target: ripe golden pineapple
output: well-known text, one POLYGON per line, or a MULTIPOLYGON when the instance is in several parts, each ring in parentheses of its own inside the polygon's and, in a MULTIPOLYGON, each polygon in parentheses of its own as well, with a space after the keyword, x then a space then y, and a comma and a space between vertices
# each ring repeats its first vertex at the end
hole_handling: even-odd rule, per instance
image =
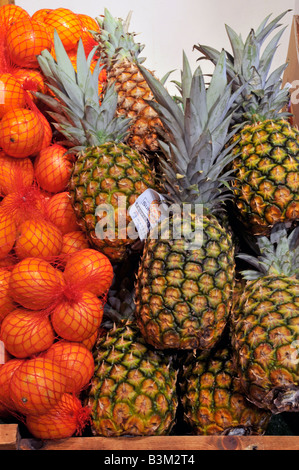
POLYGON ((130 123, 130 118, 116 117, 117 95, 112 84, 108 87, 99 105, 98 84, 99 64, 91 74, 89 64, 93 56, 92 54, 86 59, 82 42, 79 42, 77 54, 77 74, 67 55, 58 34, 54 34, 56 62, 47 50, 38 57, 39 63, 49 83, 50 87, 57 99, 39 93, 39 98, 55 111, 50 113, 55 122, 55 126, 65 137, 73 153, 77 151, 77 158, 72 171, 69 189, 71 200, 81 228, 87 235, 93 247, 99 249, 113 262, 119 262, 125 258, 129 247, 136 241, 136 237, 127 230, 131 220, 128 209, 145 189, 155 186, 155 175, 143 156, 124 142, 130 123))
POLYGON ((184 411, 184 419, 191 427, 194 434, 201 435, 218 435, 222 434, 229 435, 247 435, 264 434, 271 416, 270 412, 257 407, 247 400, 242 389, 233 364, 230 348, 226 345, 218 345, 212 351, 203 353, 199 351, 195 352, 186 362, 180 379, 181 383, 181 398, 184 411))
POLYGON ((152 90, 155 99, 152 103, 169 134, 169 141, 162 144, 165 156, 161 163, 165 193, 171 208, 178 208, 158 225, 158 230, 153 229, 146 240, 136 282, 136 319, 142 333, 149 343, 160 349, 174 348, 183 349, 211 349, 218 340, 227 322, 232 300, 235 268, 234 248, 231 236, 221 225, 216 214, 228 196, 226 183, 230 175, 222 172, 233 156, 225 145, 231 137, 227 132, 231 116, 230 108, 236 96, 226 82, 225 57, 223 53, 215 68, 211 84, 206 92, 202 72, 199 66, 192 76, 187 58, 184 53, 181 91, 182 103, 175 102, 161 83, 142 67, 142 71, 152 90), (197 213, 198 208, 203 212, 197 213))
POLYGON ((107 80, 106 85, 113 83, 118 94, 118 99, 117 114, 126 116, 132 119, 127 142, 130 146, 136 149, 140 152, 153 153, 160 149, 157 141, 158 133, 161 128, 161 123, 154 109, 149 105, 147 101, 153 98, 152 93, 137 65, 144 62, 145 58, 138 57, 145 46, 138 43, 136 43, 134 38, 135 34, 128 32, 130 13, 125 21, 121 19, 113 18, 109 11, 105 8, 103 17, 96 18, 100 28, 100 33, 96 33, 94 36, 99 43, 99 47, 101 54, 101 59, 105 67, 107 75, 107 80))
MULTIPOLYGON (((268 235, 273 225, 278 222, 284 222, 292 223, 299 219, 299 132, 296 126, 291 126, 288 120, 288 115, 285 111, 289 101, 289 93, 287 88, 281 89, 281 76, 288 64, 283 64, 270 73, 270 68, 281 36, 285 28, 281 29, 264 48, 264 42, 271 32, 280 26, 279 21, 288 12, 284 12, 274 19, 268 24, 269 15, 262 23, 256 31, 251 30, 244 43, 239 35, 228 26, 226 28, 232 48, 232 53, 227 53, 228 60, 227 69, 229 78, 234 81, 234 87, 243 86, 243 90, 238 101, 240 106, 234 111, 233 124, 243 124, 242 129, 234 135, 234 141, 238 143, 234 150, 236 157, 233 163, 236 178, 233 183, 237 211, 246 229, 255 235, 263 234, 268 235)), ((221 53, 208 46, 200 45, 194 47, 215 63, 221 53)))
POLYGON ((115 278, 107 296, 107 301, 104 307, 104 314, 101 326, 102 332, 93 350, 95 365, 95 371, 85 397, 86 403, 91 409, 92 434, 113 437, 125 435, 137 436, 142 435, 162 435, 170 433, 176 421, 176 412, 178 401, 176 385, 177 379, 177 373, 173 356, 156 351, 146 343, 134 321, 134 279, 132 275, 134 268, 127 263, 125 268, 117 266, 115 278), (120 277, 119 269, 124 273, 120 277))
POLYGON ((247 270, 242 272, 243 276, 247 281, 243 292, 232 313, 231 332, 232 344, 234 351, 234 359, 242 387, 248 399, 257 406, 267 409, 275 413, 286 411, 297 411, 299 404, 299 258, 299 228, 294 229, 289 236, 283 224, 277 224, 272 230, 270 239, 264 236, 258 237, 258 245, 261 255, 257 257, 241 254, 239 256, 254 266, 256 271, 247 270))
POLYGON ((169 434, 175 423, 177 400, 176 384, 177 372, 171 362, 171 358, 153 349, 147 344, 133 321, 129 319, 121 322, 108 331, 106 335, 99 339, 94 351, 95 365, 95 372, 91 382, 89 393, 88 403, 91 408, 92 431, 94 435, 100 435, 108 437, 116 437, 126 435, 136 436, 143 435, 162 435, 169 434))

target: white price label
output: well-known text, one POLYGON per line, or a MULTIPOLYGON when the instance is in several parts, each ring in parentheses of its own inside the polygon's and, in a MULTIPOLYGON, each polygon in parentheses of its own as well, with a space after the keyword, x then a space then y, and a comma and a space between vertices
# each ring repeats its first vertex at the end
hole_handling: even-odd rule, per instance
POLYGON ((160 194, 156 191, 152 189, 146 189, 137 199, 133 205, 129 208, 129 213, 137 229, 140 240, 144 240, 151 229, 157 225, 161 221, 168 216, 167 206, 165 202, 165 198, 160 194))

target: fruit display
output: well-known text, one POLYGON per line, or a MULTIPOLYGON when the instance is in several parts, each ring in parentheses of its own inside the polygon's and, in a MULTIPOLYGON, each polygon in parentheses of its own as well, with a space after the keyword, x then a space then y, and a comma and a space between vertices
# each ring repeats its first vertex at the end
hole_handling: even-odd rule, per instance
POLYGON ((203 41, 192 49, 213 67, 208 81, 201 65, 192 70, 187 53, 183 50, 180 80, 174 82, 178 94, 172 95, 166 87, 167 76, 160 78, 144 66, 143 45, 137 42, 135 33, 130 32, 130 13, 126 19, 116 18, 104 7, 94 17, 65 8, 42 8, 29 15, 26 10, 12 3, 0 7, 0 278, 0 345, 5 352, 5 362, 0 365, 0 422, 18 421, 28 436, 45 441, 85 435, 109 438, 145 436, 201 435, 265 435, 275 417, 298 412, 299 406, 299 132, 288 111, 289 91, 280 84, 286 64, 270 69, 284 28, 279 22, 288 12, 284 12, 269 22, 270 15, 243 41, 239 34, 226 25, 232 52, 214 49, 203 41))

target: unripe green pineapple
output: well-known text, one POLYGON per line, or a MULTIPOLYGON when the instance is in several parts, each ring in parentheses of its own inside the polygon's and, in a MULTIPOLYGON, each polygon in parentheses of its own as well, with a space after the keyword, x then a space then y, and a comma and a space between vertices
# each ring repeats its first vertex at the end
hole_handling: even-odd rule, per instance
POLYGON ((282 224, 277 224, 272 231, 270 239, 266 237, 258 237, 258 244, 261 255, 257 258, 247 255, 238 255, 255 267, 256 271, 249 270, 241 272, 247 281, 243 292, 232 314, 232 324, 231 331, 235 362, 242 387, 248 399, 258 406, 269 410, 276 414, 285 411, 297 411, 299 404, 299 294, 299 252, 298 235, 299 228, 293 230, 289 236, 282 224))
MULTIPOLYGON (((265 47, 264 40, 277 28, 282 25, 278 22, 288 12, 284 12, 268 23, 269 15, 261 24, 256 31, 252 29, 244 42, 239 34, 226 25, 226 29, 232 48, 232 53, 227 53, 227 70, 229 78, 234 81, 234 88, 242 86, 243 90, 238 101, 240 106, 235 110, 232 122, 238 125, 243 124, 242 129, 234 135, 234 140, 237 144, 234 150, 236 157, 233 163, 236 178, 233 183, 237 213, 247 230, 255 235, 268 234, 275 223, 282 222, 292 223, 299 219, 299 130, 289 123, 287 109, 290 97, 287 88, 281 88, 281 76, 288 64, 283 64, 272 72, 271 65, 280 39, 285 28, 281 28, 265 47)), ((196 45, 195 47, 215 64, 221 52, 204 45, 196 45)))

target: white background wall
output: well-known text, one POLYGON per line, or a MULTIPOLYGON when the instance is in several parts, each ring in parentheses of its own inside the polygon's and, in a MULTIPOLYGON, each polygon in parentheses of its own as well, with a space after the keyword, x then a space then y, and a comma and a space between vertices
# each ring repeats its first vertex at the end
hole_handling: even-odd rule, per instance
MULTIPOLYGON (((130 31, 138 33, 138 41, 146 45, 142 55, 148 57, 144 65, 155 72, 160 79, 169 70, 178 70, 171 77, 179 80, 183 49, 186 53, 194 70, 199 54, 197 50, 193 51, 193 45, 200 43, 212 46, 219 50, 223 47, 230 51, 230 47, 224 24, 228 24, 245 39, 251 28, 256 29, 264 18, 270 14, 272 19, 289 8, 293 10, 283 18, 282 23, 287 26, 282 38, 273 63, 273 68, 286 61, 292 18, 293 14, 299 14, 299 0, 251 0, 247 2, 238 0, 117 0, 16 0, 16 4, 26 9, 30 15, 40 8, 54 8, 63 7, 68 8, 77 13, 84 13, 94 17, 103 14, 104 8, 108 8, 113 16, 125 18, 131 9, 133 12, 130 31)), ((201 63, 204 72, 210 71, 208 64, 201 63)))

